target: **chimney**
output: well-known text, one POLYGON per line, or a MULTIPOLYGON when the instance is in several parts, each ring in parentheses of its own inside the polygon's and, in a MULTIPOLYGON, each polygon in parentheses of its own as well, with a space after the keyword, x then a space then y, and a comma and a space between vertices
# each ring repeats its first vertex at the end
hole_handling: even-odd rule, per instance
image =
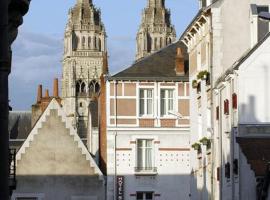
POLYGON ((47 89, 45 90, 45 94, 44 98, 49 98, 49 90, 47 89))
POLYGON ((54 79, 53 92, 53 96, 57 98, 58 96, 59 98, 58 84, 58 79, 56 78, 54 79))
POLYGON ((175 67, 176 75, 181 76, 179 75, 183 75, 185 74, 184 59, 183 53, 181 48, 178 47, 177 50, 177 54, 175 58, 175 67))
POLYGON ((38 89, 37 98, 37 103, 40 103, 42 98, 42 85, 38 85, 38 89))
POLYGON ((103 66, 102 73, 104 74, 108 74, 108 70, 109 72, 108 67, 108 55, 106 51, 105 54, 103 56, 103 66))

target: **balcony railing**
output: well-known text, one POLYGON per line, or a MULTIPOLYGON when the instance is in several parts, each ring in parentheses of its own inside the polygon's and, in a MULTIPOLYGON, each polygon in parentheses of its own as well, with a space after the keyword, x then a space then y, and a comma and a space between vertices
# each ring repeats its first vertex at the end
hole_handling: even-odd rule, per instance
POLYGON ((138 174, 146 174, 144 175, 151 174, 149 175, 157 174, 157 167, 135 167, 135 173, 138 174))
POLYGON ((9 152, 9 182, 10 196, 12 193, 12 191, 16 189, 16 149, 10 149, 9 152))

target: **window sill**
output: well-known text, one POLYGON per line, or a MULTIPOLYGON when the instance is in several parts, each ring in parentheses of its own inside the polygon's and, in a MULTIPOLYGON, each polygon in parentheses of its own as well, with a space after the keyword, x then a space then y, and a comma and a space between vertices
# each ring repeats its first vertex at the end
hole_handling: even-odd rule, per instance
POLYGON ((135 175, 142 176, 148 176, 148 175, 150 176, 157 175, 157 168, 155 167, 150 168, 152 169, 141 169, 136 167, 135 170, 135 175))

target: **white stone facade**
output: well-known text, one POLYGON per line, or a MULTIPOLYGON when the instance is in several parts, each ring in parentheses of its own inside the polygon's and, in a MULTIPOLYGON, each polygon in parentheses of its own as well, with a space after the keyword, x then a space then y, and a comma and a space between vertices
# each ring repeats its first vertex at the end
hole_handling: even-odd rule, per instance
POLYGON ((181 199, 185 200, 189 199, 190 164, 189 157, 190 152, 189 143, 189 116, 188 103, 189 99, 188 92, 189 83, 185 82, 166 83, 164 82, 137 82, 121 81, 117 83, 112 80, 107 82, 107 112, 107 160, 108 164, 107 169, 107 200, 118 199, 119 192, 117 182, 117 177, 124 177, 122 194, 124 199, 134 200, 139 199, 139 195, 151 195, 150 199, 162 200, 175 199, 181 199), (174 115, 160 116, 160 90, 166 88, 174 89, 174 113, 180 115, 181 119, 174 115), (152 89, 154 94, 153 116, 141 116, 139 111, 140 105, 139 95, 140 91, 146 89, 152 89), (140 141, 150 141, 151 155, 151 165, 142 167, 140 164, 140 141))

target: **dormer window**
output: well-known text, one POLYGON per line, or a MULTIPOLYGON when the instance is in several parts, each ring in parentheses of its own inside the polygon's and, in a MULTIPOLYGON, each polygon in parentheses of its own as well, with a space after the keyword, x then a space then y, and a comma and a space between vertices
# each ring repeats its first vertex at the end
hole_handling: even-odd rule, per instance
POLYGON ((269 23, 270 22, 259 19, 258 15, 262 12, 269 12, 269 5, 261 5, 251 4, 251 20, 250 18, 251 24, 250 23, 251 29, 251 46, 253 46, 258 42, 262 40, 269 31, 269 23))

